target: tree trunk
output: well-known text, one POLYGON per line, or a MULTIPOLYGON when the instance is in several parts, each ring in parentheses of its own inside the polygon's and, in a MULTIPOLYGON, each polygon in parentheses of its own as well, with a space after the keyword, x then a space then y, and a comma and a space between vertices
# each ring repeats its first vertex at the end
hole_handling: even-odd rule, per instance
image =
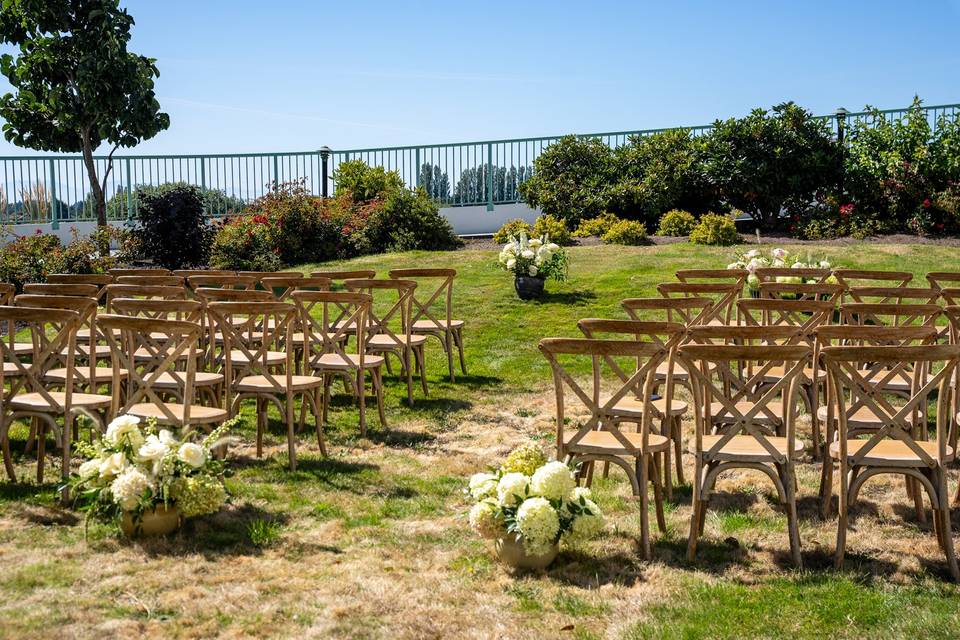
MULTIPOLYGON (((96 167, 93 158, 93 150, 90 142, 89 135, 84 133, 82 136, 83 147, 82 154, 87 173, 91 191, 94 201, 97 219, 98 230, 107 227, 106 205, 104 193, 97 176, 96 167)), ((101 255, 109 255, 109 245, 105 233, 98 236, 103 239, 99 248, 101 255)))

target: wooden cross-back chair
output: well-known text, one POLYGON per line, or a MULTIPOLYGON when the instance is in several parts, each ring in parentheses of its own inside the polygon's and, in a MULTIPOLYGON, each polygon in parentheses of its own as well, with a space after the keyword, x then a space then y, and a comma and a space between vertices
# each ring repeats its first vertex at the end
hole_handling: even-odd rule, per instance
MULTIPOLYGON (((814 361, 819 371, 827 372, 821 356, 823 349, 833 346, 854 346, 863 348, 932 346, 937 340, 937 329, 932 326, 864 326, 837 325, 818 327, 814 361)), ((914 370, 914 362, 904 361, 895 363, 862 361, 860 376, 868 379, 877 393, 909 398, 917 384, 921 385, 927 372, 914 370)), ((821 511, 825 517, 831 510, 829 490, 832 485, 833 469, 829 456, 829 447, 837 439, 839 419, 835 405, 827 403, 817 410, 816 419, 823 429, 825 442, 824 461, 821 471, 821 511)), ((883 426, 883 416, 877 414, 871 404, 862 400, 852 399, 844 406, 848 437, 874 433, 883 426)), ((908 479, 907 486, 909 495, 917 499, 914 485, 908 479)), ((918 518, 924 519, 923 511, 917 506, 918 518)), ((913 419, 920 421, 919 413, 913 419)))
MULTIPOLYGON (((157 423, 182 429, 189 427, 211 427, 227 420, 228 412, 218 406, 205 406, 195 403, 197 356, 202 330, 198 323, 182 320, 106 314, 99 317, 111 350, 112 365, 115 373, 121 370, 128 370, 126 395, 122 398, 115 393, 113 409, 115 414, 128 414, 144 419, 155 419, 157 423)), ((117 387, 122 383, 117 375, 113 384, 117 387)))
POLYGON ((129 275, 116 277, 116 284, 146 285, 184 287, 185 283, 184 277, 172 274, 168 275, 129 275))
POLYGON ((452 303, 453 287, 456 271, 452 269, 405 268, 389 270, 389 277, 393 279, 411 280, 419 284, 412 298, 412 334, 436 337, 441 344, 447 357, 448 371, 451 381, 455 381, 453 354, 454 346, 458 351, 461 373, 466 374, 465 359, 463 345, 463 320, 453 318, 453 307, 452 303), (423 285, 431 286, 419 294, 423 285))
MULTIPOLYGON (((953 395, 953 403, 951 409, 951 421, 948 442, 956 452, 960 438, 960 370, 955 376, 957 381, 953 395)), ((944 316, 948 319, 949 329, 949 344, 960 345, 960 305, 946 305, 944 309, 944 316)), ((960 507, 960 484, 958 484, 957 492, 952 503, 954 507, 960 507)))
POLYGON ((718 476, 728 470, 743 468, 761 471, 771 479, 786 510, 791 554, 795 566, 802 565, 796 502, 796 482, 794 467, 804 447, 796 439, 796 411, 802 371, 810 359, 811 349, 804 344, 783 344, 793 339, 790 327, 696 327, 691 332, 691 343, 680 347, 679 354, 687 363, 693 385, 696 422, 693 508, 688 545, 688 559, 695 559, 698 539, 703 533, 706 511, 718 476), (785 373, 771 384, 762 384, 771 367, 778 364, 784 367, 785 373))
POLYGON ((834 270, 834 275, 839 283, 848 290, 854 287, 879 287, 883 288, 898 287, 907 287, 913 278, 913 273, 902 271, 874 270, 839 268, 834 270))
POLYGON ((735 302, 742 295, 743 284, 739 282, 735 283, 717 283, 713 282, 703 283, 696 282, 692 283, 680 282, 658 284, 657 291, 663 298, 698 298, 707 297, 713 301, 713 305, 702 314, 697 324, 729 324, 734 320, 735 302))
POLYGON ((936 304, 941 295, 940 289, 919 287, 876 287, 854 286, 847 289, 847 303, 903 304, 936 304))
POLYGON ((634 496, 640 496, 641 545, 645 559, 651 558, 651 551, 648 516, 648 485, 653 484, 657 520, 661 531, 665 529, 659 473, 651 473, 654 457, 664 453, 669 447, 669 439, 652 431, 651 426, 654 413, 650 405, 655 372, 658 365, 669 357, 669 349, 662 344, 629 340, 601 340, 582 338, 547 338, 540 341, 539 348, 551 366, 556 398, 556 441, 557 459, 580 463, 581 478, 585 469, 584 463, 609 462, 622 468, 629 479, 634 496), (644 401, 634 417, 641 422, 639 433, 621 429, 623 413, 613 409, 627 397, 639 397, 644 401), (637 366, 626 381, 603 374, 608 357, 637 366), (577 371, 589 363, 589 375, 577 375, 577 371))
POLYGON ((759 297, 790 300, 828 300, 837 304, 841 299, 845 291, 843 285, 824 283, 792 283, 772 281, 759 283, 759 297))
POLYGON ((106 312, 112 312, 112 300, 119 298, 133 299, 182 300, 187 299, 187 290, 183 287, 160 286, 154 285, 141 285, 111 284, 106 287, 106 312))
POLYGON ((921 346, 832 346, 823 348, 822 357, 828 372, 828 403, 839 419, 838 439, 830 445, 830 457, 839 463, 839 516, 835 565, 841 568, 844 558, 850 505, 855 503, 860 489, 866 480, 880 474, 903 475, 914 487, 915 499, 922 508, 922 488, 932 503, 935 535, 946 557, 949 570, 954 580, 960 580, 960 572, 953 546, 946 467, 955 457, 955 449, 948 444, 950 397, 960 353, 959 345, 925 345, 921 346), (927 371, 931 374, 923 379, 916 377, 909 397, 903 405, 892 405, 878 389, 862 368, 865 362, 891 367, 910 361, 915 371, 927 371), (850 405, 856 403, 866 405, 880 420, 879 427, 867 438, 856 438, 848 420, 850 405), (937 396, 935 441, 928 440, 926 415, 928 402, 935 392, 937 396))
POLYGON ((939 290, 942 302, 946 305, 956 305, 960 304, 960 287, 947 287, 939 290))
POLYGON ((343 270, 315 271, 310 274, 313 277, 321 277, 328 278, 334 286, 333 288, 341 289, 345 288, 344 284, 347 280, 360 279, 374 279, 376 275, 376 270, 368 270, 361 269, 357 270, 343 270))
POLYGON ((742 288, 746 281, 746 279, 749 275, 749 271, 742 269, 683 269, 675 272, 675 276, 679 282, 690 283, 703 281, 732 284, 739 284, 742 288))
POLYGON ((254 289, 257 283, 257 279, 251 276, 247 276, 224 274, 219 274, 209 275, 205 274, 201 275, 188 276, 187 281, 189 288, 195 291, 201 288, 210 289, 214 288, 227 290, 231 289, 244 290, 254 289))
POLYGON ((11 302, 16 294, 16 286, 10 283, 2 282, 0 285, 0 304, 7 305, 11 302))
POLYGON ((960 271, 941 271, 939 272, 931 272, 926 275, 926 279, 931 288, 939 289, 956 288, 960 288, 960 271))
POLYGON ((317 291, 294 291, 291 297, 297 309, 304 338, 304 371, 323 377, 323 407, 321 423, 325 426, 330 400, 330 390, 334 376, 342 376, 358 402, 360 435, 365 436, 367 431, 366 418, 366 373, 370 373, 372 386, 376 399, 381 428, 386 428, 387 424, 385 412, 382 367, 384 360, 383 356, 368 354, 366 348, 367 333, 363 328, 367 326, 366 317, 372 305, 372 296, 365 293, 317 291), (355 338, 356 351, 347 351, 347 345, 350 334, 355 338), (335 325, 334 318, 347 320, 335 325))
POLYGON ((402 372, 406 378, 408 402, 412 406, 414 402, 412 377, 413 369, 417 369, 424 395, 428 394, 425 366, 425 348, 426 336, 412 334, 412 301, 417 285, 415 281, 396 279, 352 279, 345 282, 347 289, 372 295, 374 301, 366 315, 367 336, 365 345, 367 352, 384 356, 385 365, 389 373, 390 369, 388 355, 396 355, 401 362, 402 372), (396 293, 396 299, 387 302, 386 310, 381 312, 376 306, 377 298, 375 292, 396 293))
POLYGON ((114 276, 107 274, 48 274, 45 282, 53 284, 84 284, 95 285, 99 288, 99 292, 96 298, 102 304, 105 294, 106 286, 114 282, 114 276))
POLYGON ((242 271, 238 271, 236 275, 243 277, 248 277, 253 278, 256 284, 255 286, 259 286, 264 278, 281 277, 292 278, 297 277, 301 278, 304 277, 303 272, 291 271, 269 271, 246 270, 242 271))
POLYGON ((778 278, 801 278, 805 283, 811 280, 816 281, 809 284, 826 284, 833 272, 830 268, 810 267, 759 267, 754 272, 761 284, 766 283, 772 283, 776 282, 778 278))
MULTIPOLYGON (((665 374, 663 380, 665 390, 662 397, 655 396, 650 404, 651 409, 659 422, 659 434, 671 441, 675 452, 676 470, 679 484, 684 482, 682 462, 682 420, 688 410, 688 404, 674 397, 675 352, 685 335, 686 328, 682 324, 670 322, 587 318, 578 321, 578 327, 586 338, 594 338, 625 340, 631 337, 635 340, 648 342, 664 346, 668 351, 668 358, 658 366, 654 374, 655 379, 654 394, 657 388, 661 371, 665 374)), ((621 413, 623 422, 635 422, 639 425, 638 414, 647 406, 643 399, 635 394, 623 399, 610 410, 615 415, 621 413)), ((671 451, 669 446, 663 455, 664 482, 668 500, 672 500, 671 451)), ((633 369, 626 370, 610 356, 604 356, 606 366, 625 383, 633 369)), ((605 477, 610 463, 605 463, 604 472, 605 477)))
POLYGON ((330 289, 331 282, 328 278, 316 277, 306 277, 302 274, 288 275, 284 272, 270 277, 261 278, 260 285, 266 291, 272 293, 275 299, 281 301, 287 301, 293 292, 298 290, 313 291, 326 291, 330 289))
MULTIPOLYGON (((257 426, 257 455, 262 457, 263 435, 268 423, 267 413, 268 403, 273 403, 284 417, 287 433, 289 469, 296 470, 295 398, 299 395, 305 404, 309 404, 314 416, 319 447, 325 455, 325 447, 321 426, 321 411, 323 379, 315 376, 296 375, 293 349, 285 348, 291 345, 296 311, 294 306, 282 302, 271 301, 267 302, 210 302, 207 306, 208 315, 214 330, 221 334, 223 341, 223 362, 227 402, 231 415, 237 415, 244 399, 256 400, 257 426)), ((306 414, 301 413, 300 431, 306 414)))
MULTIPOLYGON (((43 295, 65 297, 78 297, 98 301, 101 294, 100 288, 96 285, 71 283, 64 284, 48 283, 28 283, 23 286, 23 293, 31 295, 43 295)), ((87 339, 91 331, 97 328, 94 323, 83 322, 77 336, 83 341, 79 347, 85 358, 89 355, 87 339)), ((98 340, 92 346, 96 358, 107 358, 110 350, 98 340)))
POLYGON ((201 276, 205 275, 218 276, 230 276, 238 274, 235 270, 218 269, 179 269, 173 271, 173 274, 182 277, 189 282, 189 278, 193 276, 201 276))
POLYGON ((11 481, 16 481, 9 445, 9 432, 14 419, 29 419, 31 423, 31 437, 36 436, 38 443, 37 481, 42 483, 45 452, 45 437, 48 430, 52 433, 61 450, 61 474, 65 481, 70 475, 72 421, 79 415, 90 415, 110 407, 110 397, 103 405, 103 397, 74 392, 74 358, 76 343, 76 332, 80 323, 79 313, 68 309, 44 308, 0 305, 0 323, 18 327, 29 334, 33 350, 25 357, 9 347, 6 342, 0 342, 3 364, 0 368, 0 438, 6 471, 11 481), (51 391, 45 378, 48 371, 59 364, 62 352, 66 354, 65 359, 66 374, 60 391, 51 391), (61 430, 56 418, 63 418, 65 424, 61 430))
POLYGON ((688 326, 701 324, 703 317, 708 314, 714 303, 712 299, 703 297, 662 298, 629 298, 621 301, 621 305, 631 320, 657 320, 669 322, 675 322, 688 326), (655 317, 652 318, 645 317, 645 312, 655 317))
POLYGON ((147 276, 170 275, 173 273, 168 269, 160 267, 145 267, 143 268, 114 268, 108 269, 108 274, 116 278, 124 276, 147 276))

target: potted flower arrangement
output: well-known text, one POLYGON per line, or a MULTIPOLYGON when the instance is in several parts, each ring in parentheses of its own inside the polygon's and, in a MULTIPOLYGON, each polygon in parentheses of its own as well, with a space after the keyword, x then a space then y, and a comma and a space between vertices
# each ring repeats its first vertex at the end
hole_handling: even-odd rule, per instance
POLYGON ((470 526, 483 537, 495 540, 496 553, 501 561, 516 568, 545 569, 558 555, 560 541, 582 541, 594 537, 602 530, 604 523, 602 512, 593 500, 589 488, 578 487, 573 471, 563 462, 548 461, 536 445, 527 445, 514 450, 499 469, 492 473, 477 473, 470 478, 468 491, 474 503, 469 513, 470 526))
POLYGON ((105 434, 94 443, 77 443, 77 452, 87 459, 70 478, 69 484, 81 509, 91 516, 104 520, 119 519, 121 531, 129 537, 169 534, 179 528, 181 519, 213 513, 219 510, 226 500, 226 491, 222 480, 226 462, 215 457, 212 450, 224 444, 223 436, 232 423, 225 423, 198 442, 191 441, 189 432, 179 437, 167 429, 157 429, 155 421, 150 421, 141 429, 140 418, 121 414, 110 423, 105 434))
MULTIPOLYGON (((759 295, 759 278, 755 273, 757 269, 771 267, 776 268, 789 267, 795 269, 809 268, 832 269, 831 263, 825 259, 817 261, 808 255, 805 260, 798 255, 791 255, 783 248, 773 248, 767 254, 756 248, 749 251, 737 254, 735 261, 727 265, 728 269, 748 270, 749 274, 747 278, 747 287, 750 294, 755 297, 759 295)), ((778 276, 775 281, 783 283, 798 284, 815 281, 808 278, 785 276, 778 276)), ((835 276, 831 275, 826 281, 830 283, 837 283, 835 276)))
POLYGON ((544 235, 539 238, 528 238, 525 232, 521 232, 516 240, 512 235, 499 254, 499 267, 515 275, 515 290, 522 301, 540 297, 544 290, 545 279, 550 278, 560 281, 566 280, 567 266, 567 255, 557 244, 550 242, 548 236, 544 235))

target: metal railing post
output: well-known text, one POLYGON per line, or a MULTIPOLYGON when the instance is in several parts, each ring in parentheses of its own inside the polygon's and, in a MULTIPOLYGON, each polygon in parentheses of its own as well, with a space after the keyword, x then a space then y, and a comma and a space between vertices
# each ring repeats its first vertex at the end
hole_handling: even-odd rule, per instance
POLYGON ((273 155, 273 184, 275 189, 280 183, 279 170, 279 163, 277 155, 273 155))
POLYGON ((125 161, 126 187, 127 215, 128 224, 132 224, 134 217, 134 210, 131 165, 130 160, 128 157, 125 161))
POLYGON ((327 198, 329 191, 328 187, 329 177, 329 160, 332 150, 326 146, 320 148, 321 164, 321 193, 323 198, 327 198))
POLYGON ((422 178, 421 155, 419 146, 415 151, 415 168, 416 176, 415 181, 417 189, 422 186, 422 178))
POLYGON ((487 143, 487 183, 486 187, 487 193, 487 211, 494 211, 493 182, 493 166, 492 143, 487 143))
POLYGON ((840 155, 839 188, 839 193, 841 200, 841 204, 845 203, 844 195, 846 166, 845 161, 846 154, 845 147, 845 138, 846 118, 849 112, 844 107, 839 107, 836 112, 835 116, 837 121, 837 140, 840 151, 840 155))
POLYGON ((49 176, 48 182, 50 194, 50 206, 52 229, 56 230, 59 229, 59 210, 57 194, 56 173, 55 161, 51 158, 48 162, 49 176))

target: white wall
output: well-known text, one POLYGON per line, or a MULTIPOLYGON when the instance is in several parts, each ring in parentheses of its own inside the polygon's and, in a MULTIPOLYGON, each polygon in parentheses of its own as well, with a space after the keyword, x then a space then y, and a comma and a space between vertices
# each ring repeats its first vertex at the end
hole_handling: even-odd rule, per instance
POLYGON ((506 221, 517 218, 521 218, 532 224, 541 213, 537 210, 533 209, 522 203, 515 204, 495 205, 494 211, 488 211, 486 205, 457 207, 446 207, 440 209, 440 214, 449 219, 457 235, 494 234, 506 221))

